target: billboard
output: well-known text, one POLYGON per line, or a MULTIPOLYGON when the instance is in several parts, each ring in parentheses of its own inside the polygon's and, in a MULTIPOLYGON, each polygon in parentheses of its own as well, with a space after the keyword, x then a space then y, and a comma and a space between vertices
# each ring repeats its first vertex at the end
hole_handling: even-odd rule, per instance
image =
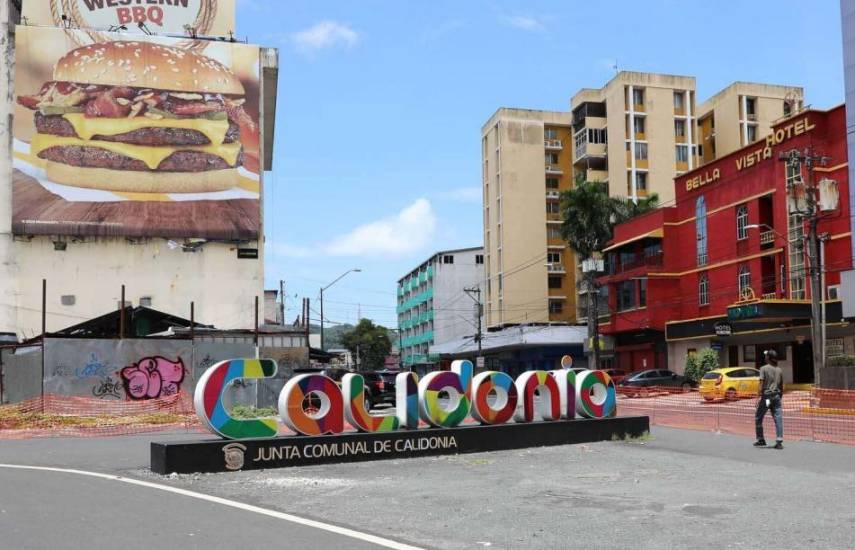
POLYGON ((140 237, 186 237, 231 240, 257 239, 260 225, 259 110, 259 47, 226 41, 209 41, 104 33, 97 42, 83 30, 21 26, 16 29, 16 61, 13 178, 13 233, 29 235, 117 236, 140 237))
POLYGON ((144 28, 151 32, 159 34, 188 34, 192 32, 202 36, 226 36, 235 29, 235 0, 44 0, 25 0, 23 7, 23 17, 28 25, 64 27, 86 29, 93 40, 101 41, 103 37, 96 36, 98 30, 106 31, 124 26, 128 32, 142 33, 144 28))

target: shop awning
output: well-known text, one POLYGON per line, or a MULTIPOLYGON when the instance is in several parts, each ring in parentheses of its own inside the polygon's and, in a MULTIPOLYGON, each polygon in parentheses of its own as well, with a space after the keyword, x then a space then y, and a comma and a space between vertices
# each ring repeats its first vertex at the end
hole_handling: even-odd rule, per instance
POLYGON ((603 252, 607 252, 618 248, 630 243, 638 241, 647 238, 663 238, 663 232, 662 228, 658 228, 647 233, 633 237, 629 239, 613 244, 603 250, 603 252))

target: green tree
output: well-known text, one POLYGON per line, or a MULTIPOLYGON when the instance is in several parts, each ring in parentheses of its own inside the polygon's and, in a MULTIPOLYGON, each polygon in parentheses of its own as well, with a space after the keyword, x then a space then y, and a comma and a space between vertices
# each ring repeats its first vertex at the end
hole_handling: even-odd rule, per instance
POLYGON ((692 381, 697 382, 707 373, 718 368, 718 353, 714 350, 710 348, 705 348, 693 353, 689 354, 686 360, 684 375, 692 381))
MULTIPOLYGON (((601 259, 604 248, 612 238, 615 225, 652 210, 658 206, 658 195, 654 193, 646 197, 635 200, 623 197, 609 197, 607 184, 599 182, 590 182, 579 179, 573 188, 562 193, 561 208, 563 222, 561 231, 563 237, 581 261, 601 259)), ((583 282, 587 290, 587 317, 588 335, 592 345, 592 359, 594 369, 599 367, 599 332, 598 328, 599 294, 595 281, 597 274, 594 270, 585 270, 583 262, 583 282)))
MULTIPOLYGON (((599 259, 603 249, 612 237, 612 216, 615 208, 609 197, 607 184, 586 181, 579 179, 574 187, 562 193, 560 206, 563 220, 561 229, 562 235, 581 261, 599 259)), ((587 290, 587 317, 588 335, 592 345, 592 353, 593 369, 599 366, 598 295, 595 283, 596 271, 583 269, 584 282, 587 290)))
POLYGON ((628 197, 614 197, 611 199, 612 203, 612 216, 611 220, 613 224, 617 225, 637 216, 648 212, 655 209, 659 206, 658 201, 658 194, 652 193, 645 197, 639 198, 635 201, 628 197))
POLYGON ((385 327, 380 326, 367 319, 361 319, 357 325, 341 335, 341 342, 357 359, 360 370, 370 370, 382 368, 385 360, 391 349, 391 343, 388 331, 385 327))

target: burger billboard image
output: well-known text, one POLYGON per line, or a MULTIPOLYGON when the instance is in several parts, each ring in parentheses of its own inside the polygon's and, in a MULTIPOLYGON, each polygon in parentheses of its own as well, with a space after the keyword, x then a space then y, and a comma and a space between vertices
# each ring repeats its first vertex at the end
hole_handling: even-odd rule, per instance
POLYGON ((259 48, 229 41, 208 41, 102 33, 99 37, 112 39, 93 42, 85 31, 21 26, 17 30, 16 111, 14 133, 13 230, 20 234, 101 235, 188 237, 237 240, 258 238, 260 213, 259 114, 259 48))

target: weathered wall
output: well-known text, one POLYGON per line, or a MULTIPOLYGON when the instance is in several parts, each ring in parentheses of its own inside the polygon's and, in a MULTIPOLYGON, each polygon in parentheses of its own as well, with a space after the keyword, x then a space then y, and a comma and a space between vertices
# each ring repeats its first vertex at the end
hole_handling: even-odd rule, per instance
POLYGON ((41 394, 41 386, 40 382, 42 353, 40 346, 30 346, 26 347, 0 349, 0 376, 2 376, 2 394, 0 394, 0 403, 15 403, 36 397, 41 394))
POLYGON ((14 52, 14 40, 11 9, 11 3, 5 0, 0 3, 0 56, 3 60, 0 64, 0 98, 0 332, 16 332, 14 274, 12 266, 11 202, 11 127, 13 98, 14 52))

